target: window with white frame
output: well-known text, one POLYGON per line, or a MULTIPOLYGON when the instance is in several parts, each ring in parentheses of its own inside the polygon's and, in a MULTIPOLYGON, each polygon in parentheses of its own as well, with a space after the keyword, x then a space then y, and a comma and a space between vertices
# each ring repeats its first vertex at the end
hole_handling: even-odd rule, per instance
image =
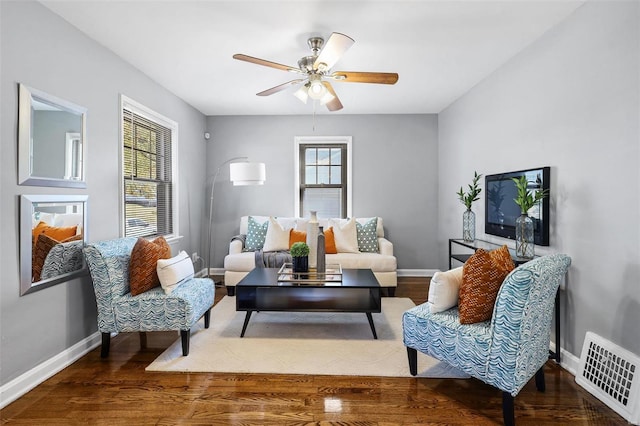
POLYGON ((308 215, 309 211, 317 211, 319 217, 329 218, 334 217, 347 217, 351 215, 351 137, 297 137, 296 141, 295 166, 296 174, 296 215, 303 217, 308 215))
POLYGON ((143 237, 165 236, 167 238, 177 235, 177 198, 175 180, 177 173, 177 161, 176 150, 178 131, 177 123, 122 95, 121 102, 122 122, 122 146, 123 230, 124 236, 143 237))

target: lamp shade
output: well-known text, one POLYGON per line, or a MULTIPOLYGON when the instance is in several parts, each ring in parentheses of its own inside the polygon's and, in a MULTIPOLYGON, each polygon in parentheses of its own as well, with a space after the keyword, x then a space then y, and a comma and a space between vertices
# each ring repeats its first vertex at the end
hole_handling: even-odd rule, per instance
POLYGON ((238 162, 240 163, 230 163, 230 180, 233 182, 234 186, 259 185, 263 185, 266 178, 266 172, 265 163, 238 162))

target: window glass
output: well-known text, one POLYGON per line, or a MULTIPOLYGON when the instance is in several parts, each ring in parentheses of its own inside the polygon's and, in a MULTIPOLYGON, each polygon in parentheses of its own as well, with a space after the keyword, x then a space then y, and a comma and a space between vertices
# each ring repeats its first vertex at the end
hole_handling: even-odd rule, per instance
POLYGON ((174 141, 175 127, 169 123, 164 123, 162 119, 156 120, 149 116, 148 111, 141 112, 133 105, 123 103, 123 139, 122 143, 124 195, 124 236, 142 237, 167 236, 174 234, 173 193, 173 168, 172 145, 174 141))
POLYGON ((347 144, 341 143, 337 144, 300 144, 300 201, 300 216, 304 217, 308 211, 313 210, 318 212, 319 217, 346 217, 346 172, 345 168, 347 144))

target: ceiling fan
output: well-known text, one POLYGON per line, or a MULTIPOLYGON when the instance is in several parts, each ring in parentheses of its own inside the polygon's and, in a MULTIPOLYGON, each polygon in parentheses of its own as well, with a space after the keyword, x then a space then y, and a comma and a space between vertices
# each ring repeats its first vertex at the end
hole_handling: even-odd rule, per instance
POLYGON ((234 59, 291 72, 305 76, 279 85, 256 94, 260 96, 267 96, 281 91, 293 86, 300 85, 299 89, 293 94, 305 103, 309 97, 327 107, 329 111, 341 110, 343 106, 328 79, 343 82, 389 84, 395 84, 398 79, 398 73, 338 71, 331 70, 344 53, 352 46, 355 41, 344 34, 333 32, 325 45, 323 37, 312 37, 308 39, 308 44, 313 53, 309 56, 302 57, 298 62, 298 68, 242 54, 233 55, 234 59))

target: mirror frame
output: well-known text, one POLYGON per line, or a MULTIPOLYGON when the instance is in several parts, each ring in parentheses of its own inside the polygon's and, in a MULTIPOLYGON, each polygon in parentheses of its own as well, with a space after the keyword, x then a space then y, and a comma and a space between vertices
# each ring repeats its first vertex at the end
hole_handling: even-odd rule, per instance
POLYGON ((80 269, 36 282, 32 282, 32 251, 33 207, 34 203, 59 203, 82 204, 83 208, 83 218, 82 222, 83 230, 83 245, 87 245, 87 209, 88 195, 21 195, 20 210, 20 296, 36 291, 44 289, 80 276, 88 274, 88 270, 84 256, 82 266, 80 269))
POLYGON ((19 104, 18 127, 18 184, 23 185, 57 187, 86 188, 85 174, 86 156, 86 127, 87 109, 83 107, 19 83, 19 104), (82 166, 81 175, 79 179, 52 178, 32 175, 31 160, 32 153, 31 149, 32 129, 33 124, 32 109, 34 98, 55 106, 64 111, 80 115, 81 119, 80 139, 82 148, 81 160, 82 166))

